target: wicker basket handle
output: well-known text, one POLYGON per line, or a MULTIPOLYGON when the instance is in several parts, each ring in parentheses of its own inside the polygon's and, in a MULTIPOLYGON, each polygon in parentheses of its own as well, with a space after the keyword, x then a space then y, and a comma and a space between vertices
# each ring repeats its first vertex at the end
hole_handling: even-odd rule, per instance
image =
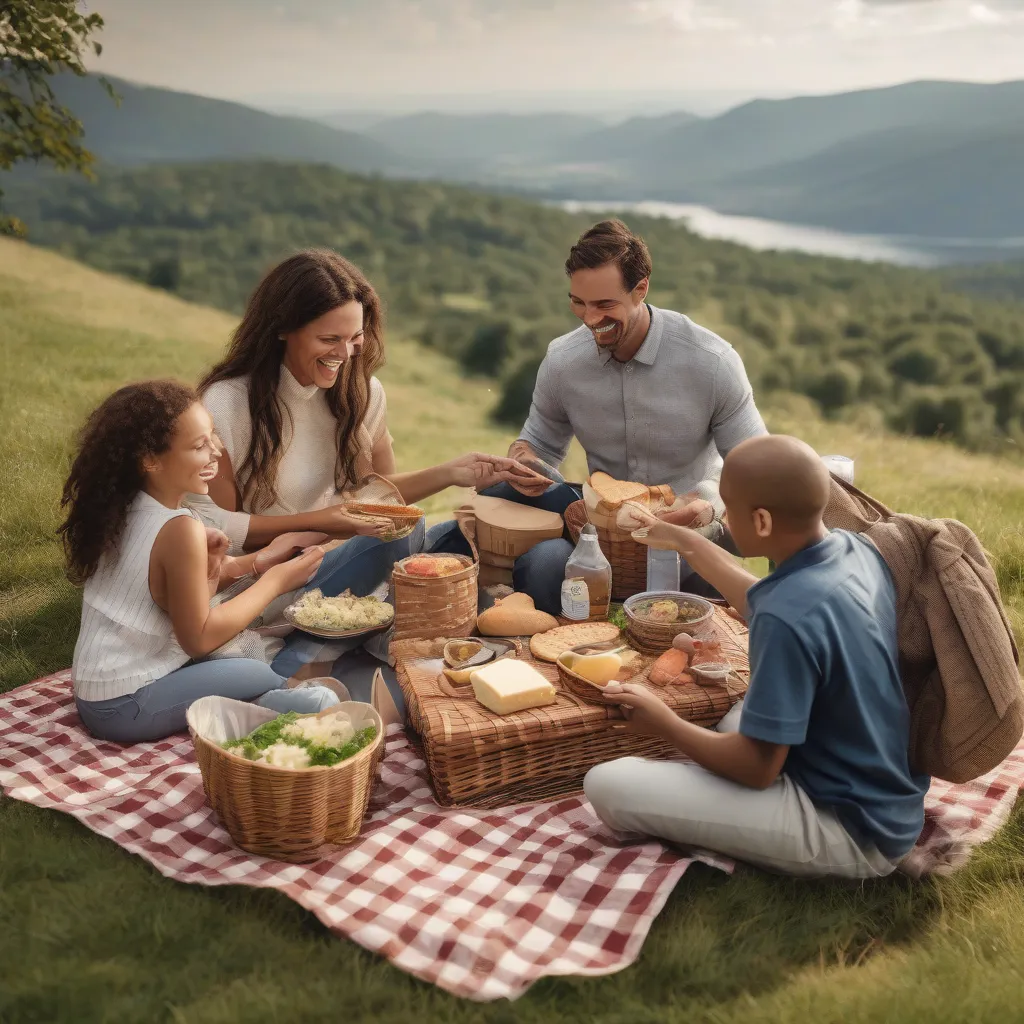
POLYGON ((479 555, 476 543, 477 524, 475 511, 471 505, 465 505, 455 509, 454 516, 461 532, 469 544, 474 562, 479 563, 479 555))

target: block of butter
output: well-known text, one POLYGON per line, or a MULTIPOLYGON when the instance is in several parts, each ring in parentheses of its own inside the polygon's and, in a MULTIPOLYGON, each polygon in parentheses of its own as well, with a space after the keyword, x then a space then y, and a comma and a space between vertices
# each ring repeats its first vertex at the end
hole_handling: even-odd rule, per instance
POLYGON ((555 703, 557 694, 554 686, 534 667, 514 658, 506 658, 487 664, 472 672, 471 681, 477 700, 495 714, 502 715, 555 703))

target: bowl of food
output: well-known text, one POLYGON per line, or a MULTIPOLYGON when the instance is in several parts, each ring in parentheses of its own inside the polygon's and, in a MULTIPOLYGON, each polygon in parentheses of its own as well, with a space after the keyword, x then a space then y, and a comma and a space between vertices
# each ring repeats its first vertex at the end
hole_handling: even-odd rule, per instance
POLYGON ((635 595, 624 602, 623 611, 627 620, 627 636, 634 645, 648 653, 663 653, 671 647, 676 636, 683 632, 694 637, 706 629, 714 615, 714 607, 710 601, 695 595, 678 592, 650 591, 635 595))
POLYGON ((354 597, 349 590, 336 597, 325 597, 319 589, 309 590, 284 610, 284 617, 290 624, 303 631, 322 638, 334 639, 368 635, 388 629, 394 620, 394 610, 391 605, 374 596, 354 597))

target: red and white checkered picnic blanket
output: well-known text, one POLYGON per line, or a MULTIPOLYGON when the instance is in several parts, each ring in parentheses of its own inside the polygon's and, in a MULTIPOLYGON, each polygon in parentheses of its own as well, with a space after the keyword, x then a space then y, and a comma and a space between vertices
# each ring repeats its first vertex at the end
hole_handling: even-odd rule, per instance
MULTIPOLYGON (((399 729, 392 730, 381 776, 359 841, 309 865, 292 865, 247 854, 234 847, 207 807, 188 735, 127 747, 95 741, 80 727, 66 671, 0 696, 0 785, 11 797, 71 814, 93 830, 151 862, 162 874, 180 881, 211 885, 239 884, 277 888, 315 914, 329 928, 386 957, 397 966, 455 994, 478 1000, 518 997, 541 976, 598 975, 620 971, 635 960, 650 927, 680 877, 695 858, 729 871, 731 862, 703 854, 690 858, 654 842, 630 846, 619 845, 581 797, 485 812, 441 809, 432 800, 424 763, 399 729)), ((913 874, 954 870, 1005 821, 1024 782, 1024 745, 992 775, 963 787, 937 783, 929 796, 926 830, 905 866, 913 874)))

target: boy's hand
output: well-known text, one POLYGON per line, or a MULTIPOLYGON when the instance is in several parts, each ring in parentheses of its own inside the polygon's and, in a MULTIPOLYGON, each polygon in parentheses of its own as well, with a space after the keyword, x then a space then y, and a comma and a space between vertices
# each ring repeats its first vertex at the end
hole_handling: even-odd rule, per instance
POLYGON ((630 502, 625 502, 619 512, 616 522, 620 529, 628 530, 635 541, 653 548, 670 550, 678 548, 680 529, 656 517, 646 507, 630 502))
POLYGON ((645 687, 627 683, 618 685, 613 684, 606 687, 603 692, 615 698, 622 707, 631 731, 646 736, 669 738, 673 724, 678 720, 676 714, 658 697, 645 687))

